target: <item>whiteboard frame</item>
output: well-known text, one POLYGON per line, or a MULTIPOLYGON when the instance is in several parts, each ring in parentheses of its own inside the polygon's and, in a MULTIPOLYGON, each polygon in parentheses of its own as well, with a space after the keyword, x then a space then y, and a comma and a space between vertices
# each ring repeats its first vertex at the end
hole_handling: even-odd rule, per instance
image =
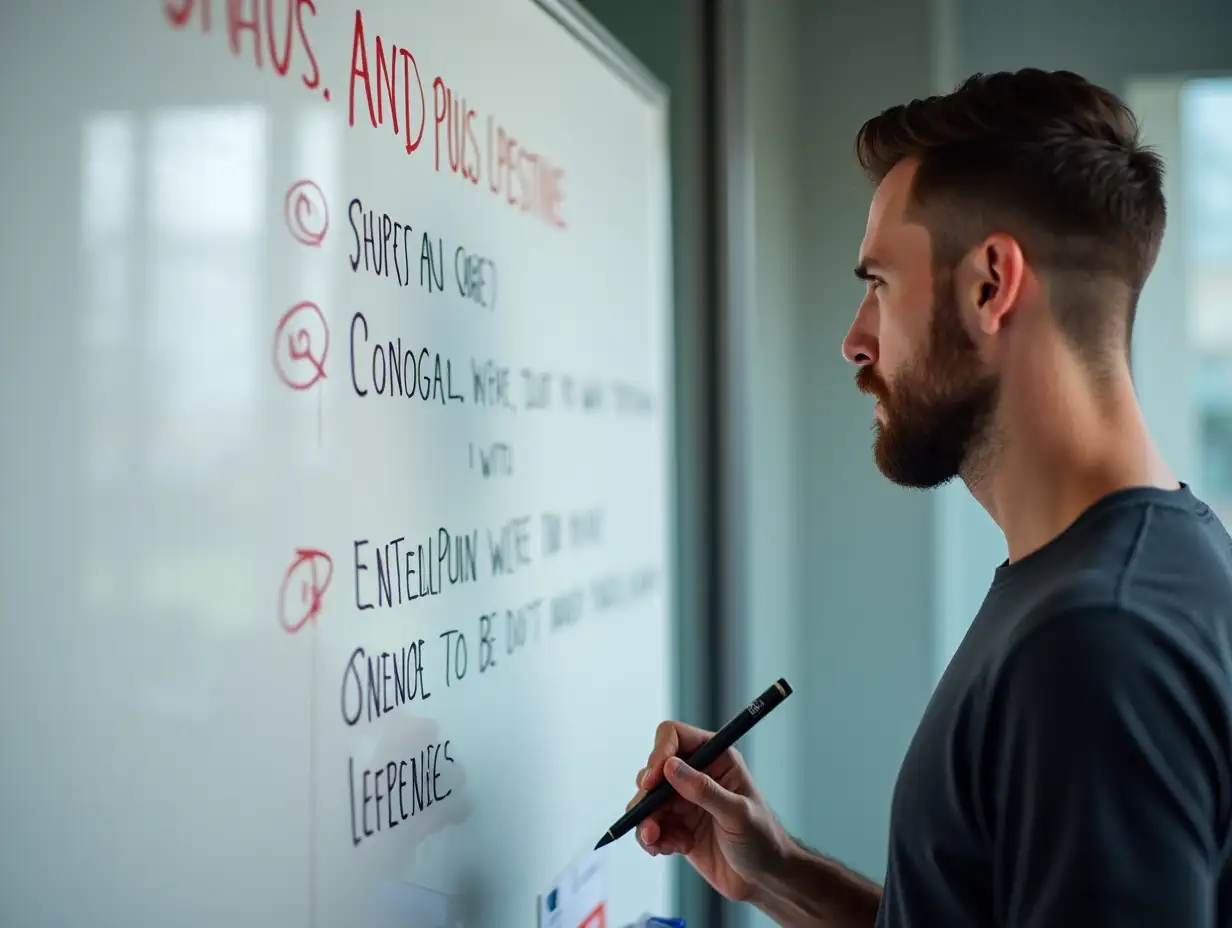
MULTIPOLYGON (((680 363, 677 342, 680 308, 676 302, 676 244, 673 209, 675 192, 674 183, 670 92, 665 82, 661 81, 577 0, 532 0, 535 4, 631 88, 656 109, 664 139, 664 154, 658 167, 662 181, 659 221, 662 233, 662 297, 665 310, 661 331, 667 368, 664 379, 665 400, 662 404, 667 453, 665 481, 668 490, 666 531, 669 563, 665 593, 671 666, 675 674, 680 675, 679 648, 681 616, 678 585, 681 569, 679 511, 681 487, 678 463, 681 438, 678 423, 677 375, 680 363)), ((668 891, 673 909, 679 908, 683 900, 680 868, 676 868, 668 878, 668 891)), ((672 715, 679 715, 680 680, 678 675, 669 691, 672 715)), ((713 654, 707 654, 702 658, 713 662, 713 654)))
MULTIPOLYGON (((533 2, 639 95, 657 109, 664 140, 664 154, 659 167, 663 193, 659 217, 662 233, 662 296, 665 313, 661 331, 667 368, 664 379, 665 400, 662 404, 667 453, 665 481, 668 491, 667 538, 669 568, 665 591, 671 664, 675 674, 680 675, 679 647, 681 615, 678 584, 681 572, 681 531, 680 524, 681 477, 678 466, 681 437, 678 422, 678 374, 680 363, 677 341, 680 308, 676 302, 677 251, 674 216, 674 182, 670 91, 665 83, 656 76, 577 0, 533 0, 533 2)), ((681 871, 677 867, 667 879, 672 908, 679 908, 683 901, 681 871)), ((670 689, 671 715, 679 715, 681 680, 678 675, 670 689)), ((713 661, 713 655, 700 656, 708 662, 713 661)))
POLYGON ((536 4, 593 54, 647 100, 663 108, 665 118, 669 96, 666 86, 630 52, 577 0, 532 0, 536 4))

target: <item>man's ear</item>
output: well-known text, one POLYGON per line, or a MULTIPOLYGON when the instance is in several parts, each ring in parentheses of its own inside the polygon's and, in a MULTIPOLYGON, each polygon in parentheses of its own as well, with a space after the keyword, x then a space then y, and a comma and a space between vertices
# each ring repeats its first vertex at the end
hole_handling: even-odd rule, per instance
POLYGON ((987 335, 995 334, 1006 324, 1017 303, 1023 285, 1026 268, 1022 249, 1017 240, 1008 235, 997 233, 987 237, 969 255, 969 275, 967 285, 969 304, 974 310, 976 322, 981 332, 987 335))

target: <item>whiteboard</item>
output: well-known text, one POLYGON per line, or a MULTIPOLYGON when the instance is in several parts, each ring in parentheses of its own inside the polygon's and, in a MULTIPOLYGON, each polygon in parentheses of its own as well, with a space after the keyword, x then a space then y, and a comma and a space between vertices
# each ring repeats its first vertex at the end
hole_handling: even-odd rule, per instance
MULTIPOLYGON (((250 0, 40 0, 0 13, 0 107, 4 136, 0 240, 2 716, 0 924, 24 926, 531 926, 537 894, 622 811, 671 694, 671 343, 666 99, 573 5, 550 0, 250 0)), ((607 856, 612 925, 670 905, 669 870, 623 840, 607 856)))

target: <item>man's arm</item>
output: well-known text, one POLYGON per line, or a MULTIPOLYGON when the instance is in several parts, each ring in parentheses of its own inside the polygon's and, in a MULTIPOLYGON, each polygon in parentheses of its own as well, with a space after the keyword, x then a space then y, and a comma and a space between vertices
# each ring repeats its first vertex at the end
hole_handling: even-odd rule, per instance
POLYGON ((782 862, 757 888, 751 901, 757 908, 784 928, 871 928, 875 924, 882 893, 881 887, 838 863, 796 843, 782 862))
POLYGON ((1013 928, 1077 925, 1099 928, 1169 925, 1184 928, 1215 925, 1215 877, 1224 849, 1229 782, 1227 704, 1217 685, 1181 647, 1140 616, 1120 609, 1077 610, 1047 619, 1019 641, 992 683, 980 765, 980 809, 993 857, 993 897, 997 925, 1013 928))

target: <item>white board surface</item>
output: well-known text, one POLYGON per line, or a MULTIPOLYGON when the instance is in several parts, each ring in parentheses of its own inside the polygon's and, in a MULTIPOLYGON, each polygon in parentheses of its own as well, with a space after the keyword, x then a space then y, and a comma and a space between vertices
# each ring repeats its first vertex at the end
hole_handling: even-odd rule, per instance
MULTIPOLYGON (((622 811, 671 693, 671 409, 666 105, 659 91, 608 49, 571 5, 527 0, 43 0, 0 11, 0 120, 5 140, 0 189, 0 406, 3 412, 0 504, 0 924, 28 926, 500 926, 533 926, 537 894, 622 811)), ((668 870, 625 839, 608 853, 612 925, 669 905, 668 870)))

